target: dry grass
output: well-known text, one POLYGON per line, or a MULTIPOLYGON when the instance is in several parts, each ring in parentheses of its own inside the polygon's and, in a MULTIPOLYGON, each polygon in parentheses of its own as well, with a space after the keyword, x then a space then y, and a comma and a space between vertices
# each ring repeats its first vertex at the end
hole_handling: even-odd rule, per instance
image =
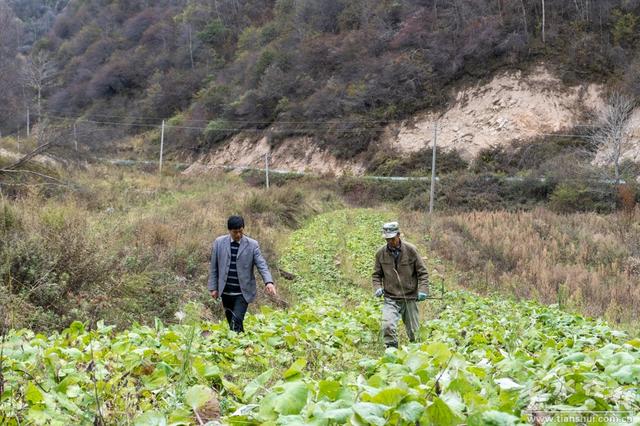
MULTIPOLYGON (((231 214, 245 215, 247 234, 259 240, 273 273, 277 268, 278 251, 290 232, 312 214, 344 206, 332 183, 297 180, 267 190, 247 186, 239 177, 221 174, 204 177, 160 176, 111 167, 94 167, 66 177, 77 185, 45 192, 35 189, 23 192, 21 198, 0 200, 0 311, 12 312, 11 325, 42 330, 62 327, 71 321, 98 318, 124 326, 133 321, 150 322, 155 316, 170 322, 176 310, 192 300, 211 306, 206 287, 211 240, 226 231, 226 218, 231 214)), ((427 223, 424 213, 408 212, 400 219, 416 243, 430 247, 435 255, 447 261, 447 270, 456 270, 461 285, 486 293, 499 291, 505 295, 559 304, 590 316, 600 316, 629 328, 637 324, 640 307, 640 214, 638 210, 612 215, 584 214, 560 215, 541 209, 526 213, 480 212, 436 216, 427 223)))
POLYGON ((115 167, 93 167, 88 170, 67 176, 76 184, 74 189, 61 189, 54 192, 24 191, 19 199, 4 198, 0 203, 0 309, 13 312, 18 305, 26 315, 15 312, 10 317, 12 328, 28 327, 40 330, 60 328, 76 319, 86 321, 97 317, 124 327, 133 321, 149 323, 155 316, 170 322, 175 312, 188 302, 195 301, 213 307, 206 290, 211 242, 217 236, 226 233, 226 218, 233 213, 245 216, 247 234, 259 240, 263 252, 274 273, 277 267, 278 245, 284 235, 311 214, 322 210, 325 203, 317 197, 318 192, 291 187, 273 188, 269 191, 245 185, 239 177, 225 174, 194 178, 179 176, 158 176, 115 167))
POLYGON ((425 240, 435 254, 451 262, 463 273, 460 284, 483 293, 498 291, 522 299, 535 299, 547 304, 556 303, 589 316, 601 317, 630 329, 637 325, 640 308, 640 211, 608 215, 588 214, 558 215, 542 208, 531 212, 516 213, 500 212, 477 212, 434 217, 426 227, 423 216, 409 215, 404 219, 429 233, 425 240))

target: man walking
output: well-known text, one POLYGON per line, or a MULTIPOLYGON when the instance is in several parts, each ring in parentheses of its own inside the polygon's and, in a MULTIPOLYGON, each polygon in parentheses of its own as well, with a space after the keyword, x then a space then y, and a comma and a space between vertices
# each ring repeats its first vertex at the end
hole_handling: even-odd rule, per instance
POLYGON ((230 216, 227 222, 228 234, 219 237, 213 242, 208 289, 214 299, 220 297, 230 329, 237 332, 244 332, 243 322, 249 304, 255 300, 256 294, 256 281, 254 273, 254 266, 258 269, 265 284, 267 294, 276 296, 276 290, 273 280, 266 262, 260 251, 258 242, 244 235, 244 219, 240 216, 230 216))
POLYGON ((385 347, 398 347, 397 326, 398 320, 402 318, 410 341, 415 341, 415 334, 419 326, 419 314, 416 301, 423 301, 427 299, 428 291, 428 273, 424 263, 415 246, 405 241, 401 241, 398 222, 391 222, 383 225, 382 236, 386 239, 387 243, 377 251, 375 258, 375 267, 372 275, 376 298, 384 296, 384 301, 382 313, 382 325, 385 347))

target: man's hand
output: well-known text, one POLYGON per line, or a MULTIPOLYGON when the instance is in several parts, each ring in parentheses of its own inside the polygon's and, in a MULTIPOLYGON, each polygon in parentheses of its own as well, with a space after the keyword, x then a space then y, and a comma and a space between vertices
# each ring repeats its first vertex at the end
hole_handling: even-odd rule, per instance
POLYGON ((384 292, 383 288, 378 288, 375 292, 375 294, 374 292, 375 297, 380 297, 382 296, 384 292))
POLYGON ((210 293, 213 299, 217 299, 219 296, 219 292, 217 290, 214 290, 210 291, 210 293))
POLYGON ((420 292, 419 291, 417 301, 421 302, 427 299, 428 295, 426 294, 428 293, 420 292))
POLYGON ((277 296, 277 293, 275 285, 272 283, 267 283, 265 289, 267 294, 274 297, 277 296))

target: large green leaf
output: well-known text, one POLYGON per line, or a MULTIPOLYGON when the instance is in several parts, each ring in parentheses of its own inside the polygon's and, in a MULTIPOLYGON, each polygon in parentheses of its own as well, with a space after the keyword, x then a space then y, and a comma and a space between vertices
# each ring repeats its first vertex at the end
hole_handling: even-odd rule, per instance
POLYGON ((441 342, 434 342, 427 346, 425 351, 429 354, 434 357, 434 358, 438 364, 443 364, 448 361, 451 355, 451 351, 449 349, 447 345, 441 342))
POLYGON ((342 388, 340 382, 333 380, 323 380, 318 383, 318 399, 320 400, 324 398, 334 402, 338 397, 342 388))
POLYGON ((243 398, 245 402, 252 402, 253 398, 257 391, 267 383, 271 378, 273 374, 274 370, 273 368, 266 371, 250 382, 244 389, 243 394, 243 398))
POLYGON ((25 391, 25 396, 26 400, 33 404, 41 403, 44 399, 42 391, 35 385, 30 381, 25 391))
POLYGON ((611 376, 616 379, 619 383, 628 384, 636 384, 640 385, 640 363, 635 365, 624 365, 615 371, 611 372, 611 376))
POLYGON ((288 379, 298 375, 303 371, 307 364, 307 360, 304 358, 298 358, 290 367, 290 368, 283 373, 283 378, 288 379))
POLYGON ((206 386, 202 385, 194 385, 189 388, 185 393, 185 401, 193 410, 197 410, 206 404, 211 399, 215 398, 215 394, 213 390, 206 386))
POLYGON ((519 384, 510 378, 506 377, 508 378, 502 378, 496 379, 494 380, 501 390, 506 391, 511 391, 518 390, 523 388, 523 385, 519 384))
POLYGON ((160 368, 156 368, 150 376, 145 376, 141 379, 143 383, 147 389, 152 390, 160 389, 165 387, 169 381, 169 379, 167 375, 166 370, 160 368))
POLYGON ((361 402, 354 405, 353 408, 354 413, 358 416, 368 424, 379 426, 383 426, 387 423, 384 415, 388 408, 387 406, 379 404, 363 402, 361 402))
POLYGON ((167 422, 165 417, 162 413, 155 411, 150 411, 137 416, 134 422, 134 426, 167 426, 167 422))
POLYGON ((404 420, 412 424, 418 421, 425 410, 424 406, 416 401, 410 401, 410 402, 403 404, 398 407, 396 411, 400 416, 404 420))
POLYGON ((440 426, 453 426, 462 423, 462 419, 442 400, 436 397, 426 410, 420 423, 424 422, 428 424, 432 424, 440 426))
POLYGON ((369 399, 370 402, 372 402, 383 405, 393 408, 400 404, 405 397, 409 393, 404 389, 395 387, 393 388, 387 388, 383 389, 369 399))
POLYGON ((278 413, 282 415, 298 414, 306 404, 308 395, 308 390, 307 385, 303 382, 297 381, 299 382, 293 382, 282 384, 283 391, 277 398, 274 403, 274 410, 278 413))
POLYGON ((563 358, 558 361, 559 363, 570 364, 576 362, 581 362, 585 360, 587 356, 583 353, 579 352, 577 353, 570 354, 563 358))
POLYGON ((339 424, 345 423, 348 419, 353 413, 353 408, 338 408, 336 409, 332 409, 322 412, 319 417, 339 424))
POLYGON ((492 410, 481 413, 479 413, 469 417, 467 420, 467 426, 515 426, 520 423, 518 418, 510 414, 493 410, 492 410))

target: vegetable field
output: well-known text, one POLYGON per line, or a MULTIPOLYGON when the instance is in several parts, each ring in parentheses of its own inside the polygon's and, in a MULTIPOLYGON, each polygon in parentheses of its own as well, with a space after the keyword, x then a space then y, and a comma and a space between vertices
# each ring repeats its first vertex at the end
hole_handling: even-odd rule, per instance
POLYGON ((369 282, 375 249, 382 243, 377 230, 389 215, 371 210, 344 210, 316 217, 303 228, 291 234, 279 267, 296 275, 294 281, 285 284, 295 300, 287 309, 260 308, 248 316, 242 336, 229 331, 226 324, 205 322, 200 319, 201 306, 192 303, 177 315, 177 324, 167 325, 157 320, 154 327, 135 325, 122 332, 100 322, 94 325, 76 322, 62 332, 46 336, 26 330, 11 330, 4 338, 0 358, 0 424, 85 425, 97 424, 168 425, 224 424, 323 425, 344 424, 363 425, 410 424, 458 425, 511 425, 536 423, 534 411, 603 411, 640 412, 640 339, 632 339, 602 323, 534 303, 482 297, 451 289, 444 299, 421 303, 422 324, 419 342, 410 345, 404 336, 400 349, 384 351, 379 329, 381 302, 373 297, 369 282))

